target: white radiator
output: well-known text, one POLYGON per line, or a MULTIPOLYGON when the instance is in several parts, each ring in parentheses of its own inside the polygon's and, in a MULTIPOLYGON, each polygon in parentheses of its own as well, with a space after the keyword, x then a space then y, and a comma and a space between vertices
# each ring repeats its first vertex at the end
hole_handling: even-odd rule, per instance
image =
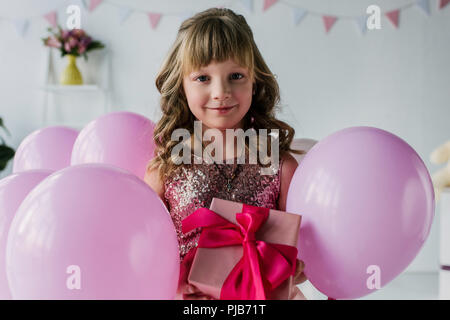
POLYGON ((440 207, 440 260, 439 283, 439 298, 442 300, 450 300, 450 188, 445 188, 441 194, 441 197, 438 203, 440 207))

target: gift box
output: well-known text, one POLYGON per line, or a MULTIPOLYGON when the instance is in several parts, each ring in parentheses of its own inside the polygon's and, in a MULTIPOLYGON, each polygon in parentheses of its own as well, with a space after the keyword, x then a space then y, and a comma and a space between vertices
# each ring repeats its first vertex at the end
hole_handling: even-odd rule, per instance
POLYGON ((287 300, 291 291, 296 264, 298 235, 301 221, 301 215, 266 208, 262 208, 236 202, 221 199, 213 198, 210 208, 200 208, 183 220, 183 232, 187 232, 198 227, 203 227, 188 276, 188 282, 196 287, 204 293, 216 299, 246 299, 257 300, 268 299, 287 300))

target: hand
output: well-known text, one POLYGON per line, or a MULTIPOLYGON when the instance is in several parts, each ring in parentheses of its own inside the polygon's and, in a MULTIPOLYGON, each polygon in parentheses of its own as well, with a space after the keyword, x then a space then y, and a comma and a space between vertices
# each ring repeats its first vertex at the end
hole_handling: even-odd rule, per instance
POLYGON ((307 279, 304 273, 303 272, 305 265, 305 263, 301 260, 297 259, 296 262, 296 271, 294 275, 293 281, 294 285, 297 285, 302 283, 306 281, 307 279))
POLYGON ((178 300, 213 300, 213 298, 203 293, 196 287, 188 282, 188 276, 197 248, 196 246, 195 248, 189 251, 182 262, 180 266, 180 274, 178 286, 175 299, 178 300))
POLYGON ((302 283, 306 281, 307 279, 304 273, 303 272, 305 265, 303 261, 298 259, 296 261, 296 270, 293 279, 293 285, 290 292, 289 296, 289 300, 307 300, 306 298, 301 291, 297 286, 297 285, 302 283))
POLYGON ((182 289, 180 294, 180 298, 183 300, 213 300, 215 299, 201 292, 198 288, 191 284, 186 284, 182 289))

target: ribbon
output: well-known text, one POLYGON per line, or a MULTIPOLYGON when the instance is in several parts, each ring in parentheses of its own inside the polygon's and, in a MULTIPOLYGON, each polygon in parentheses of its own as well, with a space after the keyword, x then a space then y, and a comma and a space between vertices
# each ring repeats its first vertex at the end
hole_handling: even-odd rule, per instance
POLYGON ((255 239, 255 233, 265 222, 268 218, 270 209, 243 204, 242 212, 236 214, 237 225, 232 223, 208 208, 199 208, 182 221, 182 232, 186 233, 196 228, 203 227, 198 243, 198 248, 215 248, 227 246, 243 245, 243 255, 227 277, 221 289, 220 299, 231 300, 243 299, 248 300, 265 300, 269 293, 291 276, 295 274, 297 251, 296 247, 280 244, 269 243, 255 239))

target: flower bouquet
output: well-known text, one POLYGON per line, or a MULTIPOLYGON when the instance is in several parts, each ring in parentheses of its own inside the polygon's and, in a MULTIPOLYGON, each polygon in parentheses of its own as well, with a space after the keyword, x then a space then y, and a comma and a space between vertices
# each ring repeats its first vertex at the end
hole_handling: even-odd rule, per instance
POLYGON ((87 52, 97 49, 105 48, 104 46, 100 41, 92 39, 84 30, 80 29, 64 30, 59 26, 58 26, 56 31, 50 27, 48 30, 52 35, 42 39, 45 46, 59 49, 61 53, 61 57, 67 55, 69 59, 69 64, 64 71, 62 75, 61 82, 63 84, 82 84, 82 77, 76 65, 76 57, 83 56, 87 61, 87 52))
MULTIPOLYGON (((12 147, 7 146, 2 136, 0 135, 1 144, 0 145, 0 172, 4 170, 6 167, 9 161, 14 157, 15 153, 14 149, 10 148, 12 147)), ((4 125, 3 120, 0 116, 0 128, 2 128, 8 135, 10 134, 6 127, 4 125)))

